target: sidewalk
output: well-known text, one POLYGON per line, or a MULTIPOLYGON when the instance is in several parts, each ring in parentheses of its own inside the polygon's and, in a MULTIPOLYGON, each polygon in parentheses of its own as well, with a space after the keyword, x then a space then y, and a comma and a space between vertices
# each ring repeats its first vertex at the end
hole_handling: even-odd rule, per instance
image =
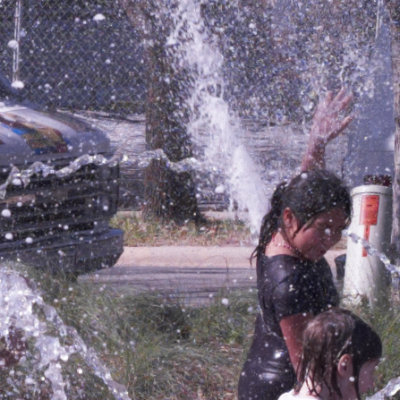
MULTIPOLYGON (((114 267, 97 271, 97 272, 81 276, 79 280, 96 284, 104 285, 117 290, 133 294, 145 291, 157 291, 179 300, 187 304, 196 305, 205 304, 222 290, 228 291, 233 289, 252 290, 256 288, 256 275, 255 262, 250 266, 249 258, 254 248, 250 247, 186 246, 163 246, 159 247, 125 247, 123 253, 114 267)), ((328 252, 326 257, 331 266, 334 278, 336 276, 334 257, 344 253, 345 249, 336 249, 328 252)))
POLYGON ((117 262, 115 266, 124 266, 151 267, 170 267, 183 268, 188 267, 205 268, 209 267, 222 268, 250 268, 250 263, 249 259, 254 247, 244 247, 234 246, 230 247, 208 246, 161 246, 159 247, 125 247, 123 253, 117 262))
MULTIPOLYGON (((209 267, 222 268, 254 268, 255 264, 254 259, 251 267, 250 262, 250 257, 255 247, 227 246, 222 247, 216 246, 161 246, 159 247, 124 247, 124 251, 115 266, 122 267, 136 266, 137 267, 170 267, 181 268, 190 267, 205 268, 209 267)), ((339 255, 345 253, 345 249, 334 249, 327 252, 325 257, 333 270, 334 275, 336 275, 334 259, 339 255)))
POLYGON ((164 246, 160 247, 125 247, 123 253, 113 268, 99 270, 90 274, 80 276, 78 280, 107 287, 120 293, 135 294, 146 291, 160 292, 174 301, 178 301, 183 304, 196 306, 208 304, 219 293, 237 289, 246 290, 254 290, 256 286, 256 275, 255 266, 250 266, 249 257, 254 248, 250 247, 164 246))

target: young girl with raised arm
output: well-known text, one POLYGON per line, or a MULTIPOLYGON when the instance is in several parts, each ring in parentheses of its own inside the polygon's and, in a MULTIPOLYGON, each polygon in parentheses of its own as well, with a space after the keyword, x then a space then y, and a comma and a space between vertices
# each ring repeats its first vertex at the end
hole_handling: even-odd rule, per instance
POLYGON ((270 210, 264 217, 260 231, 259 242, 254 252, 257 260, 257 285, 260 312, 256 319, 253 341, 240 376, 238 390, 239 400, 275 400, 283 393, 291 389, 295 382, 295 371, 301 351, 301 338, 306 323, 315 315, 338 304, 338 296, 329 266, 323 257, 326 252, 340 240, 342 231, 348 224, 351 212, 351 202, 349 192, 340 179, 330 172, 323 170, 325 149, 326 144, 340 133, 351 121, 351 117, 347 117, 342 120, 338 118, 340 111, 347 107, 352 97, 343 90, 334 98, 330 93, 317 109, 311 131, 308 149, 302 163, 303 172, 288 182, 281 183, 276 189, 272 197, 270 210))

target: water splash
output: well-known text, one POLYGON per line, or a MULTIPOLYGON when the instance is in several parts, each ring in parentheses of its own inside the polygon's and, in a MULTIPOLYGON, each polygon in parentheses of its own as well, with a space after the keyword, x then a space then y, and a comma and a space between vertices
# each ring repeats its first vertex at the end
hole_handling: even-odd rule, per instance
POLYGON ((371 245, 368 241, 351 231, 345 230, 343 233, 348 237, 355 243, 359 243, 366 250, 367 254, 374 257, 378 257, 380 261, 384 264, 385 268, 393 275, 397 277, 400 276, 400 267, 395 265, 391 263, 389 258, 384 253, 379 251, 371 245))
MULTIPOLYGON (((76 354, 80 355, 97 376, 103 381, 116 400, 130 400, 126 388, 113 380, 110 372, 102 363, 93 349, 88 347, 75 329, 65 325, 55 308, 45 303, 39 291, 26 278, 12 268, 2 267, 0 271, 0 290, 2 294, 0 298, 0 336, 9 338, 10 326, 22 332, 24 336, 20 339, 26 342, 33 342, 37 355, 35 359, 36 369, 44 369, 44 375, 51 384, 52 392, 51 400, 67 400, 65 389, 67 385, 62 374, 62 365, 68 361, 71 355, 76 354), (55 329, 57 336, 49 335, 49 323, 55 329), (40 317, 41 312, 45 319, 40 317), (61 344, 65 342, 70 344, 61 344)), ((18 362, 23 364, 27 360, 22 359, 18 362)))
POLYGON ((209 168, 204 162, 200 162, 196 159, 192 157, 184 159, 178 162, 172 162, 162 149, 157 149, 143 152, 132 157, 125 155, 115 155, 111 158, 107 158, 100 154, 94 155, 85 154, 77 158, 61 169, 57 169, 56 165, 47 163, 37 162, 32 163, 29 167, 23 169, 13 166, 4 183, 0 185, 0 198, 4 200, 8 186, 28 186, 31 181, 32 176, 40 174, 44 177, 53 175, 59 178, 64 178, 72 175, 78 171, 81 167, 92 164, 99 166, 107 165, 111 167, 118 165, 125 165, 129 167, 133 165, 141 169, 146 168, 154 160, 160 160, 164 161, 167 168, 177 173, 192 171, 205 171, 209 168))
POLYGON ((389 398, 397 398, 398 395, 400 391, 400 377, 398 377, 390 380, 384 388, 371 396, 365 398, 368 400, 385 400, 389 398))
POLYGON ((82 167, 89 164, 100 165, 107 165, 114 166, 118 164, 120 160, 120 156, 115 156, 109 159, 100 154, 93 155, 85 154, 70 162, 68 166, 58 169, 53 165, 45 164, 41 162, 35 162, 25 169, 20 169, 13 165, 10 172, 4 183, 0 185, 0 199, 5 199, 7 188, 12 185, 15 186, 19 186, 23 185, 25 187, 29 184, 33 175, 42 174, 43 177, 54 175, 59 178, 63 178, 73 174, 82 167))
POLYGON ((121 164, 124 164, 128 167, 134 165, 138 168, 143 169, 149 166, 151 161, 156 160, 163 161, 168 169, 177 173, 190 172, 201 170, 206 170, 205 165, 193 157, 186 158, 176 162, 171 161, 166 154, 162 149, 156 149, 143 152, 133 157, 129 157, 125 155, 121 160, 121 164))
POLYGON ((171 15, 175 23, 175 28, 167 39, 167 44, 170 48, 177 70, 185 69, 191 72, 193 80, 193 87, 187 103, 191 112, 191 117, 187 127, 188 132, 195 146, 196 159, 203 159, 209 166, 209 170, 214 169, 223 172, 226 178, 227 186, 231 201, 231 208, 237 205, 239 211, 248 211, 249 223, 252 231, 257 232, 266 208, 266 197, 264 185, 260 177, 260 170, 249 155, 245 145, 240 138, 242 129, 239 119, 231 110, 224 96, 225 85, 222 70, 224 59, 215 42, 215 38, 207 31, 201 13, 201 4, 195 0, 181 0, 171 15))

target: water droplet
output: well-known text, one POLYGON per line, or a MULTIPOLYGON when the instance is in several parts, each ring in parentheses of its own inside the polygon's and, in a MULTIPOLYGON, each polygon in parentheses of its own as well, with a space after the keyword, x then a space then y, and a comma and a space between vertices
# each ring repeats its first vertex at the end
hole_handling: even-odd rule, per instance
POLYGON ((1 213, 2 216, 6 218, 12 217, 11 216, 11 211, 8 209, 3 209, 1 213))
POLYGON ((11 86, 16 89, 23 89, 25 85, 23 84, 25 83, 19 80, 17 80, 12 82, 11 86))
POLYGON ((224 297, 221 301, 222 304, 226 306, 229 305, 229 299, 225 298, 224 297))
POLYGON ((97 14, 93 17, 93 19, 94 21, 99 22, 105 20, 105 16, 103 14, 99 13, 97 14))
POLYGON ((18 47, 18 41, 13 39, 14 40, 10 40, 7 45, 8 45, 9 48, 13 49, 17 49, 18 47))
POLYGON ((273 356, 274 359, 278 359, 282 357, 284 353, 282 353, 284 352, 280 350, 276 350, 273 356))
POLYGON ((215 188, 215 193, 218 194, 223 194, 225 192, 225 188, 224 185, 220 185, 215 188))
POLYGON ((31 385, 35 384, 35 383, 34 379, 30 377, 26 377, 25 380, 25 384, 27 385, 31 385))
POLYGON ((5 234, 5 238, 8 240, 13 240, 13 234, 9 232, 5 234))

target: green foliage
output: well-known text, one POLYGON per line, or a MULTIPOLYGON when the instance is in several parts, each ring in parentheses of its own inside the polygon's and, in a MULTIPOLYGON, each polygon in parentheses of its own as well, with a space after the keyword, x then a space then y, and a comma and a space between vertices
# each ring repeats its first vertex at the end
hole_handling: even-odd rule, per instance
MULTIPOLYGON (((213 298, 207 306, 195 308, 186 306, 176 299, 154 292, 150 292, 134 295, 105 287, 68 279, 65 275, 49 276, 30 269, 28 279, 40 288, 46 303, 54 306, 66 325, 74 327, 86 343, 94 349, 102 361, 110 370, 114 380, 126 386, 132 399, 139 400, 235 399, 238 378, 253 332, 257 301, 255 291, 223 291, 213 298)), ((393 300, 391 308, 386 310, 372 309, 365 304, 356 307, 352 310, 370 323, 381 335, 384 347, 384 356, 377 372, 377 389, 381 388, 391 379, 400 375, 400 309, 398 300, 393 300)), ((10 370, 0 369, 1 398, 12 400, 20 399, 51 399, 51 386, 46 379, 41 379, 43 371, 33 369, 36 353, 31 351, 24 362, 16 366, 10 376, 10 370), (27 387, 25 376, 33 377, 35 384, 27 387)), ((108 400, 114 399, 106 387, 90 368, 81 354, 74 354, 62 366, 63 375, 68 383, 65 389, 69 399, 90 400, 100 398, 108 400)), ((71 344, 67 336, 59 339, 62 343, 71 344)), ((56 333, 49 325, 49 335, 56 333)), ((32 344, 28 342, 28 348, 32 349, 32 344)))
POLYGON ((370 324, 371 324, 380 336, 383 343, 383 356, 378 368, 376 375, 376 388, 381 389, 387 384, 389 380, 399 376, 400 374, 400 302, 394 295, 389 309, 373 309, 366 303, 354 307, 352 310, 370 324))
POLYGON ((196 224, 192 221, 188 221, 181 225, 177 224, 172 221, 166 223, 154 218, 144 219, 140 213, 125 214, 121 213, 112 219, 111 225, 124 231, 125 246, 149 246, 172 245, 178 244, 184 245, 252 245, 250 231, 243 221, 227 219, 228 220, 207 219, 196 224))
MULTIPOLYGON (((30 279, 38 283, 46 302, 54 306, 66 325, 73 326, 88 345, 94 348, 105 365, 111 370, 114 380, 127 386, 131 399, 230 399, 235 398, 238 376, 254 325, 256 297, 254 292, 231 292, 221 293, 212 300, 209 305, 199 308, 187 307, 176 300, 154 292, 137 295, 128 295, 106 288, 70 280, 61 275, 54 277, 43 275, 38 271, 29 271, 30 279)), ((112 399, 107 389, 87 365, 81 355, 75 354, 63 367, 63 373, 69 383, 66 391, 70 399, 91 400, 97 398, 112 399), (80 374, 75 373, 79 367, 84 371, 80 374)), ((30 398, 20 389, 18 393, 21 398, 30 398)), ((37 399, 46 399, 45 395, 38 395, 37 399)), ((28 371, 20 371, 24 377, 28 371)), ((12 400, 18 397, 7 397, 12 400)), ((40 377, 40 371, 35 373, 40 377)))

